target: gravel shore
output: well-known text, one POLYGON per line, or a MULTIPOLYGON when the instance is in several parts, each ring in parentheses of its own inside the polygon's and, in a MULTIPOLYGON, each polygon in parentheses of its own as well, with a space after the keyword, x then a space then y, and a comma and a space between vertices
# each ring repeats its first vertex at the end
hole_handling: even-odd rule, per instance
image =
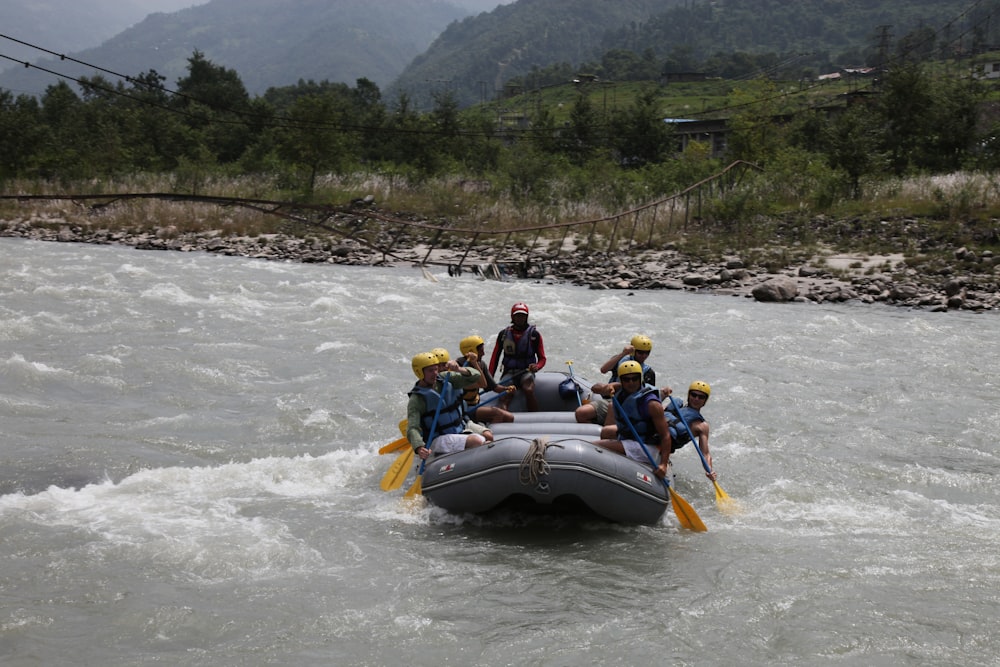
POLYGON ((676 289, 748 298, 768 302, 862 302, 939 311, 960 310, 985 311, 1000 308, 1000 264, 989 251, 977 255, 964 248, 955 251, 953 264, 931 276, 907 267, 901 255, 863 256, 831 254, 777 270, 747 264, 737 255, 716 263, 704 263, 673 250, 638 250, 632 253, 580 253, 571 247, 525 256, 524 251, 499 252, 488 246, 454 250, 431 249, 421 245, 393 249, 391 255, 373 250, 351 239, 308 239, 280 234, 225 237, 216 232, 179 234, 159 232, 138 233, 88 228, 46 219, 43 224, 25 219, 0 221, 0 237, 17 237, 44 241, 123 245, 145 250, 212 253, 266 260, 398 267, 402 270, 423 270, 428 277, 436 278, 444 267, 450 276, 470 272, 488 279, 516 279, 569 283, 597 290, 676 289))

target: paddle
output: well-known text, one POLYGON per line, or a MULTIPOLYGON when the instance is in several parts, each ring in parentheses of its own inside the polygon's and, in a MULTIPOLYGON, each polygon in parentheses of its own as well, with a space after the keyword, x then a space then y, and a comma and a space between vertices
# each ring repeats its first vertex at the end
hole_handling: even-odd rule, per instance
POLYGON ((381 490, 390 491, 400 488, 408 475, 409 470, 414 456, 414 450, 409 446, 396 459, 382 479, 380 483, 381 490))
MULTIPOLYGON (((574 385, 576 385, 573 370, 573 363, 571 360, 566 362, 569 368, 569 377, 574 380, 574 385)), ((578 385, 575 392, 579 408, 582 404, 580 393, 578 385)))
MULTIPOLYGON (((707 531, 707 528, 693 508, 675 491, 665 478, 660 481, 666 486, 671 498, 671 503, 679 522, 682 527, 698 532, 707 531)), ((620 414, 623 420, 629 428, 634 438, 641 446, 650 463, 655 469, 656 465, 655 460, 628 417, 614 393, 612 391, 612 398, 616 410, 616 414, 620 414)))
POLYGON ((378 454, 380 455, 400 450, 410 445, 406 436, 406 432, 408 421, 406 419, 399 421, 399 429, 402 436, 401 438, 394 441, 383 446, 378 450, 378 454))
MULTIPOLYGON (((405 434, 407 422, 405 419, 400 422, 400 429, 404 434, 401 438, 382 446, 378 451, 379 456, 401 450, 405 447, 409 447, 410 444, 405 434)), ((486 406, 502 397, 505 393, 499 393, 493 397, 477 404, 476 407, 486 406)), ((485 391, 481 393, 487 393, 485 391)))
MULTIPOLYGON (((450 394, 450 384, 446 377, 443 381, 442 391, 439 399, 425 445, 429 450, 433 441, 436 429, 436 426, 442 405, 450 394)), ((422 494, 422 477, 426 464, 426 459, 422 459, 415 482, 405 493, 403 497, 411 497, 422 494)))
MULTIPOLYGON (((693 445, 698 454, 703 466, 707 473, 711 473, 712 471, 700 447, 698 440, 689 425, 681 410, 682 405, 679 405, 677 399, 670 395, 671 403, 680 419, 681 422, 687 431, 693 445)), ((715 487, 717 507, 725 513, 735 513, 740 511, 741 509, 738 503, 730 498, 714 478, 712 481, 715 487)))
POLYGON ((394 452, 410 446, 408 439, 404 436, 396 440, 381 447, 378 451, 380 455, 394 452))

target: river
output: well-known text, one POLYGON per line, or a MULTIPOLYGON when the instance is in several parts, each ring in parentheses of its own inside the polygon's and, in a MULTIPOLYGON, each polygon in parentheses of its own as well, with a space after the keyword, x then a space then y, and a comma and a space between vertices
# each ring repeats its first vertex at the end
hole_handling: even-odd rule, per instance
POLYGON ((216 256, 0 239, 0 663, 6 665, 580 665, 998 665, 1000 638, 989 619, 1000 617, 1000 461, 996 434, 1000 428, 1000 319, 996 314, 932 313, 873 305, 760 304, 744 298, 671 291, 594 291, 566 285, 486 281, 437 273, 435 283, 415 269, 277 263, 216 256), (398 438, 413 354, 478 333, 491 345, 516 300, 526 301, 545 340, 549 368, 597 379, 599 366, 638 332, 651 336, 658 381, 682 389, 697 378, 712 384, 707 415, 720 485, 744 511, 722 514, 696 455, 687 447, 674 457, 678 491, 707 523, 705 534, 683 530, 670 510, 656 526, 638 527, 515 516, 467 517, 406 503, 378 486, 393 457, 376 455, 379 446, 398 438))

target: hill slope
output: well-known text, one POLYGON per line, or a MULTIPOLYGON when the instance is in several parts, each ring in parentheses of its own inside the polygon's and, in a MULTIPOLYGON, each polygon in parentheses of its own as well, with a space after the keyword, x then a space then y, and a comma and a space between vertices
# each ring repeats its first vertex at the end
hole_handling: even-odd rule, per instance
POLYGON ((598 53, 608 30, 632 27, 669 7, 691 0, 519 0, 514 3, 450 25, 426 52, 412 62, 394 83, 389 92, 403 91, 423 104, 427 103, 426 82, 438 82, 449 87, 462 106, 480 101, 485 87, 489 98, 511 77, 526 74, 534 67, 543 67, 560 62, 578 63, 591 58, 598 53))
POLYGON ((446 83, 463 105, 479 101, 485 87, 491 99, 505 81, 554 64, 567 63, 575 65, 600 63, 603 53, 616 48, 637 53, 647 52, 675 67, 704 68, 721 53, 776 54, 774 61, 794 62, 799 72, 785 71, 795 79, 806 69, 860 66, 879 46, 884 35, 888 48, 918 28, 931 34, 930 48, 943 52, 945 46, 968 48, 977 40, 988 43, 999 26, 997 1, 949 0, 796 0, 790 3, 773 0, 660 0, 655 2, 590 0, 520 0, 514 4, 451 24, 425 53, 411 63, 392 86, 425 103, 425 97, 419 94, 427 81, 446 83))
MULTIPOLYGON (((4 0, 0 5, 0 32, 16 39, 43 47, 58 53, 70 53, 97 46, 152 13, 176 11, 206 1, 202 0, 47 0, 43 2, 36 0, 4 0)), ((0 40, 0 54, 24 61, 36 60, 45 54, 37 50, 8 40, 0 40)), ((18 67, 16 62, 0 58, 0 71, 18 67)))
MULTIPOLYGON (((353 83, 363 76, 384 87, 416 56, 424 50, 448 23, 468 15, 468 11, 450 2, 435 0, 293 0, 277 3, 272 0, 212 0, 208 3, 169 14, 154 14, 101 45, 73 54, 73 58, 130 76, 153 69, 167 77, 168 86, 185 74, 186 62, 196 48, 214 63, 237 71, 250 94, 262 94, 268 87, 290 85, 301 79, 353 83)), ((24 67, 0 73, 0 87, 36 95, 56 81, 51 74, 24 67)), ((92 69, 68 61, 42 60, 35 64, 69 76, 94 75, 92 69)))

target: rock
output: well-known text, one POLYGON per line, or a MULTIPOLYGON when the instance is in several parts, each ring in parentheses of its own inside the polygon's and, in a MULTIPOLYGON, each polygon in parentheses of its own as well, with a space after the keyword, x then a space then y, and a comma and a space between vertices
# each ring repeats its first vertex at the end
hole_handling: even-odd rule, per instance
POLYGON ((952 297, 961 293, 965 285, 965 281, 964 278, 952 278, 945 283, 944 290, 948 297, 952 297))
POLYGON ((769 280, 754 287, 751 292, 754 299, 761 302, 786 302, 791 300, 798 296, 798 287, 796 282, 792 279, 786 276, 781 276, 769 280))
POLYGON ((890 291, 889 298, 895 301, 905 301, 917 298, 919 294, 919 290, 916 285, 909 283, 904 283, 902 284, 893 285, 890 291))
POLYGON ((690 273, 683 276, 682 281, 684 285, 696 287, 704 285, 707 279, 703 275, 694 273, 690 273))

